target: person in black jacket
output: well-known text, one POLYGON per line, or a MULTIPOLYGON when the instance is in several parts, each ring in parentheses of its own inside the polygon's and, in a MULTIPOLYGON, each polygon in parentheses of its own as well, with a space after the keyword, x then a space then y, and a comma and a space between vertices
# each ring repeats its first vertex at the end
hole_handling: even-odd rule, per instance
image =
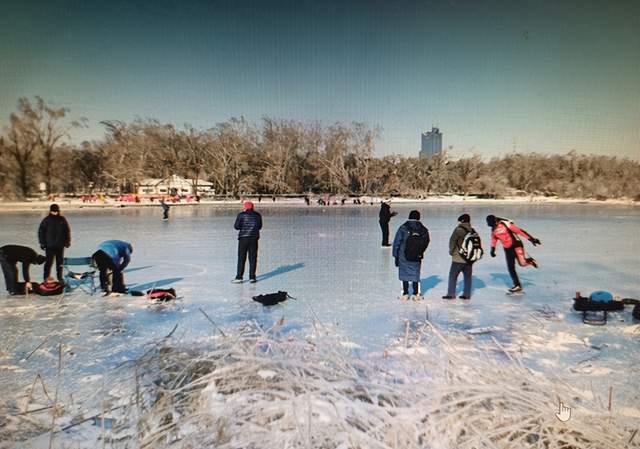
POLYGON ((70 227, 65 217, 61 216, 59 206, 53 203, 50 207, 50 212, 48 216, 43 219, 39 227, 38 235, 40 246, 45 252, 46 259, 44 267, 44 279, 47 280, 50 276, 53 261, 55 258, 57 281, 64 284, 63 271, 63 267, 64 249, 69 247, 71 242, 70 227))
POLYGON ((169 211, 170 207, 169 205, 165 203, 164 199, 161 199, 160 202, 163 212, 163 220, 168 220, 169 218, 169 211))
POLYGON ((398 213, 390 210, 390 200, 385 200, 381 202, 381 206, 379 214, 379 222, 382 232, 382 247, 390 247, 389 238, 389 225, 390 219, 398 213))
POLYGON ((238 231, 238 250, 237 273, 232 282, 240 284, 243 280, 246 259, 248 253, 249 259, 250 271, 249 276, 251 284, 257 282, 256 274, 258 247, 258 242, 262 225, 262 219, 260 214, 254 211, 252 201, 244 201, 243 206, 244 210, 237 216, 234 227, 238 231))
POLYGON ((46 260, 45 256, 38 254, 32 249, 24 246, 16 245, 6 245, 0 248, 0 263, 4 276, 7 290, 11 295, 24 293, 18 286, 18 269, 17 264, 22 262, 22 269, 24 281, 26 283, 25 290, 30 289, 30 274, 29 269, 31 264, 43 264, 46 260))

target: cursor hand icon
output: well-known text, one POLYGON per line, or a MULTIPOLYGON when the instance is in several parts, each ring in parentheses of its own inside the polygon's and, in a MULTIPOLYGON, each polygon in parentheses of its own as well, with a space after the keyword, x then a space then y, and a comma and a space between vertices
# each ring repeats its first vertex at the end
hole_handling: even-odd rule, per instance
POLYGON ((559 421, 563 422, 567 422, 571 417, 571 408, 568 407, 562 402, 559 403, 558 411, 559 412, 554 415, 558 418, 559 421))

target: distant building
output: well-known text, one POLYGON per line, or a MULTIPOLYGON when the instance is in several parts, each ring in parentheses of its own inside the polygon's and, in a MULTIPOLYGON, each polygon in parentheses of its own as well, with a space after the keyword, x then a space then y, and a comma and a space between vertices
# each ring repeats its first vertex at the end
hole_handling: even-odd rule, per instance
MULTIPOLYGON (((137 193, 142 194, 182 195, 190 194, 195 195, 194 188, 195 180, 188 180, 176 175, 172 175, 167 178, 151 178, 142 180, 138 186, 137 193)), ((197 195, 210 194, 214 194, 213 183, 202 180, 198 180, 198 190, 197 195)))
POLYGON ((418 157, 423 158, 433 156, 442 152, 442 134, 437 127, 432 127, 431 131, 428 131, 421 134, 421 150, 418 157))

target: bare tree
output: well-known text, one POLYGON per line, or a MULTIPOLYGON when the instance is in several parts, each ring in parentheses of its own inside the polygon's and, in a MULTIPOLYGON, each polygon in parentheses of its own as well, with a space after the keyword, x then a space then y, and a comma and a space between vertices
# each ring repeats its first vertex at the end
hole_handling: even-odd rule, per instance
POLYGON ((179 137, 182 142, 183 153, 182 164, 186 173, 191 181, 194 194, 198 196, 199 181, 204 172, 206 167, 210 161, 211 149, 211 138, 210 134, 196 129, 189 124, 185 124, 185 129, 180 133, 179 137))
POLYGON ((251 173, 249 161, 256 155, 257 141, 257 135, 254 129, 242 118, 231 118, 228 122, 218 124, 211 130, 215 139, 209 148, 213 160, 212 173, 212 179, 224 194, 230 194, 236 197, 242 192, 253 191, 255 187, 255 175, 251 173))
POLYGON ((17 166, 17 173, 19 193, 22 198, 27 198, 35 181, 34 177, 31 173, 37 153, 39 143, 33 129, 25 124, 23 112, 20 108, 18 112, 10 115, 10 124, 6 134, 6 138, 2 139, 1 145, 6 152, 17 166))
POLYGON ((26 98, 20 98, 18 102, 18 112, 15 116, 20 122, 20 126, 34 142, 41 153, 43 161, 43 172, 47 194, 52 193, 55 157, 55 152, 64 147, 70 137, 71 130, 85 126, 86 119, 74 121, 64 121, 70 109, 64 107, 56 108, 47 105, 41 97, 36 96, 34 105, 26 98))
POLYGON ((347 165, 351 182, 351 190, 361 194, 367 193, 371 191, 371 184, 375 178, 371 169, 373 160, 373 154, 376 141, 382 130, 378 127, 371 129, 364 123, 354 122, 352 126, 350 152, 349 150, 347 165))

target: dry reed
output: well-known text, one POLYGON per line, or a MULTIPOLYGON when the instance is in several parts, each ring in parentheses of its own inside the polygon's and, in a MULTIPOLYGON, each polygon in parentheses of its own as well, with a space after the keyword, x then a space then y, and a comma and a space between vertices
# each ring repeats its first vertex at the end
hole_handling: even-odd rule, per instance
POLYGON ((264 330, 254 323, 246 323, 237 329, 215 337, 207 344, 196 347, 167 341, 137 361, 131 396, 109 437, 114 447, 162 448, 275 449, 293 448, 346 449, 473 449, 477 448, 612 449, 640 447, 633 439, 634 424, 629 418, 609 411, 596 401, 585 397, 561 381, 529 370, 516 356, 508 353, 495 342, 494 351, 476 349, 472 337, 450 332, 446 336, 429 323, 417 324, 381 356, 357 357, 332 329, 315 326, 309 335, 280 334, 277 329, 264 330), (565 424, 554 417, 560 399, 572 407, 572 419, 565 424))

